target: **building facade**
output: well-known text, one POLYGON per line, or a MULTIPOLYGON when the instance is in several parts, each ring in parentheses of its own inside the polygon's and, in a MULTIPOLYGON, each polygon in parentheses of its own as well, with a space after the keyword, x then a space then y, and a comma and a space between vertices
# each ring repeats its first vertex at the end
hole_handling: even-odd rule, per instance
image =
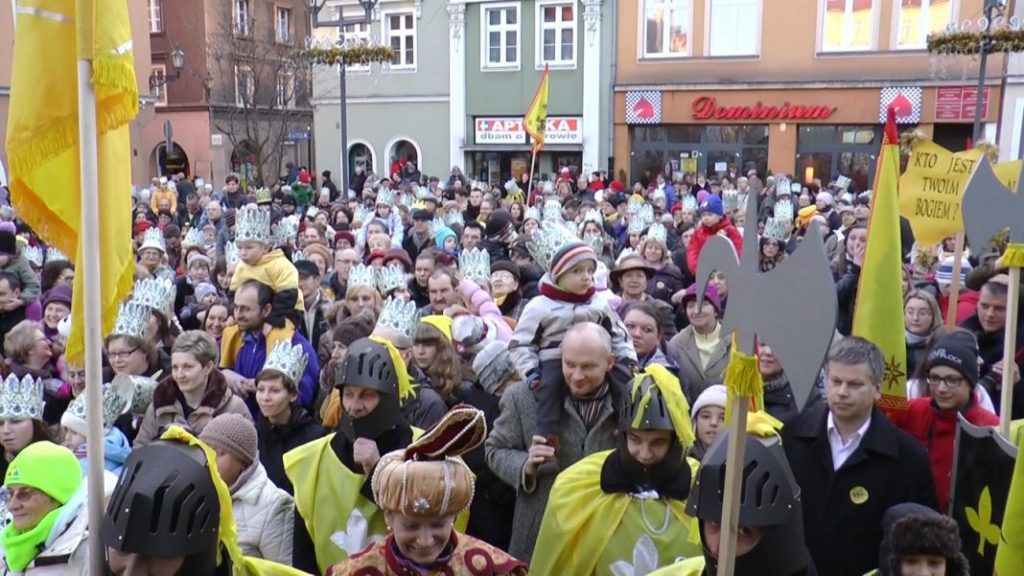
MULTIPOLYGON (((1012 54, 1007 57, 1007 64, 998 143, 1001 161, 1020 159, 1024 153, 1024 54, 1012 54)), ((1024 2, 1013 2, 1012 11, 1006 14, 1007 21, 1011 18, 1018 23, 1024 21, 1024 2)))
POLYGON ((308 66, 303 66, 294 55, 309 35, 309 21, 304 0, 145 0, 152 48, 150 76, 168 78, 166 84, 150 91, 156 100, 154 119, 146 125, 140 152, 147 160, 151 177, 181 172, 205 179, 219 188, 228 174, 236 173, 249 182, 270 184, 284 174, 286 164, 309 165, 312 155, 308 141, 313 119, 310 98, 308 66), (185 65, 179 76, 175 75, 171 54, 177 48, 185 54, 185 65), (166 147, 168 124, 171 129, 172 148, 166 147))
MULTIPOLYGON (((315 112, 314 131, 318 171, 329 170, 337 176, 341 169, 341 106, 347 106, 347 161, 350 177, 356 170, 371 171, 380 176, 387 176, 409 164, 422 174, 445 175, 449 169, 449 98, 447 14, 444 1, 422 2, 418 0, 382 0, 377 4, 371 24, 347 28, 339 39, 338 28, 316 28, 313 33, 319 43, 341 41, 349 45, 369 44, 391 46, 395 55, 389 63, 345 67, 345 104, 341 99, 340 67, 314 66, 313 88, 315 112)), ((348 18, 361 16, 364 12, 355 0, 346 0, 325 6, 320 19, 336 19, 339 12, 348 18)))
MULTIPOLYGON (((616 167, 632 181, 650 181, 658 172, 729 173, 787 173, 804 182, 843 175, 852 179, 854 189, 871 189, 886 107, 894 103, 901 130, 917 127, 951 150, 965 149, 972 134, 978 63, 970 58, 929 56, 925 46, 928 33, 944 30, 947 24, 982 13, 983 0, 793 0, 782 7, 764 0, 640 0, 618 3, 618 35, 614 119, 616 167)), ((1001 87, 1004 58, 997 54, 990 57, 983 103, 984 138, 995 142, 1002 99, 1001 87)))
POLYGON ((463 166, 468 175, 493 185, 531 171, 532 143, 523 126, 522 118, 535 97, 545 66, 550 69, 545 146, 536 159, 535 174, 548 178, 566 166, 576 175, 609 168, 611 161, 611 68, 617 35, 610 1, 596 0, 448 0, 451 37, 452 121, 451 162, 463 166))

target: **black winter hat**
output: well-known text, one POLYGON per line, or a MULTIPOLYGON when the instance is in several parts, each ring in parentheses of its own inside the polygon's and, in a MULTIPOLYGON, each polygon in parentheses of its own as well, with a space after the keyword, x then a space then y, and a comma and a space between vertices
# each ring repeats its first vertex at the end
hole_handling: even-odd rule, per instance
POLYGON ((412 216, 413 220, 427 221, 431 221, 434 219, 434 215, 429 210, 423 209, 414 209, 412 212, 412 216))
POLYGON ((968 380, 971 387, 975 386, 979 378, 978 359, 978 345, 974 335, 964 330, 955 330, 943 336, 929 352, 925 366, 926 371, 936 366, 945 366, 957 370, 968 380))
POLYGON ((15 256, 17 253, 17 246, 15 234, 6 230, 0 230, 0 254, 11 256, 15 256))
POLYGON ((314 262, 307 260, 299 260, 294 262, 294 265, 300 277, 320 277, 319 267, 314 262))
POLYGON ((961 542, 958 524, 951 518, 937 514, 919 515, 908 515, 896 522, 892 529, 891 538, 891 546, 892 550, 891 565, 894 574, 899 573, 896 569, 902 559, 909 556, 932 555, 944 557, 947 561, 946 574, 956 576, 967 576, 969 572, 969 565, 966 558, 961 551, 961 542))
POLYGON ((514 226, 512 217, 509 211, 504 209, 499 209, 492 212, 488 218, 485 229, 485 235, 492 240, 496 240, 505 235, 509 230, 509 226, 514 226))

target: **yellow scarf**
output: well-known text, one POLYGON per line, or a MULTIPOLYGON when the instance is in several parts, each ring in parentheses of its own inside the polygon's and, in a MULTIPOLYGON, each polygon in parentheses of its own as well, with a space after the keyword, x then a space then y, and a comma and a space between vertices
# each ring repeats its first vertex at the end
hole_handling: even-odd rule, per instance
MULTIPOLYGON (((244 334, 235 324, 224 328, 222 335, 220 368, 225 369, 233 369, 238 354, 244 342, 244 334)), ((295 328, 291 321, 286 319, 284 328, 272 328, 265 340, 266 349, 268 354, 278 342, 291 342, 295 334, 295 328)))

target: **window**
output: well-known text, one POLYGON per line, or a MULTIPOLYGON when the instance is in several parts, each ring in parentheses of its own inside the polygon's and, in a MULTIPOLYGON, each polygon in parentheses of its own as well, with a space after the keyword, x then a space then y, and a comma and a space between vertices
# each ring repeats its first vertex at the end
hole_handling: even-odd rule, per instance
POLYGON ((555 66, 575 67, 576 63, 576 42, 577 32, 575 4, 571 3, 543 4, 537 3, 537 20, 539 28, 538 36, 538 67, 542 67, 546 63, 555 66))
POLYGON ((407 13, 395 13, 387 15, 385 19, 385 34, 388 44, 394 52, 391 64, 392 69, 415 69, 416 63, 416 29, 415 16, 411 11, 407 13))
POLYGON ((245 108, 250 108, 255 105, 254 98, 255 93, 254 76, 251 68, 244 66, 236 66, 235 71, 235 83, 236 105, 245 108))
POLYGON ((276 17, 275 21, 276 25, 276 38, 278 43, 285 44, 291 43, 290 22, 291 10, 286 8, 276 8, 276 17))
POLYGON ((897 6, 897 30, 896 49, 925 49, 927 34, 943 31, 953 18, 953 11, 952 0, 900 0, 897 6))
POLYGON ((749 56, 758 54, 760 46, 760 0, 711 0, 710 11, 710 28, 708 50, 709 56, 749 56))
POLYGON ((296 99, 295 86, 295 76, 291 73, 284 72, 278 74, 276 90, 276 106, 279 108, 294 108, 296 99))
POLYGON ((690 38, 692 22, 692 0, 644 0, 643 31, 643 57, 672 57, 687 56, 691 54, 690 38))
MULTIPOLYGON (((362 46, 366 46, 370 45, 370 37, 369 26, 366 22, 353 26, 349 26, 339 30, 339 39, 347 47, 362 46)), ((346 64, 346 72, 364 72, 369 70, 369 66, 364 64, 346 64)))
POLYGON ((821 44, 822 51, 853 51, 870 50, 874 45, 875 12, 875 0, 822 0, 824 5, 821 44))
POLYGON ((163 32, 162 15, 162 0, 148 0, 148 11, 149 29, 151 33, 159 33, 163 32))
POLYGON ((246 37, 251 36, 250 4, 249 0, 234 0, 234 23, 236 35, 246 37))
POLYGON ((520 9, 519 4, 481 6, 484 25, 482 37, 483 49, 482 68, 488 69, 499 68, 509 68, 518 69, 520 64, 520 9))
POLYGON ((167 106, 167 101, 166 84, 162 83, 166 76, 166 66, 161 64, 162 65, 153 65, 151 69, 151 77, 157 80, 160 83, 151 90, 151 95, 157 98, 156 106, 167 106))

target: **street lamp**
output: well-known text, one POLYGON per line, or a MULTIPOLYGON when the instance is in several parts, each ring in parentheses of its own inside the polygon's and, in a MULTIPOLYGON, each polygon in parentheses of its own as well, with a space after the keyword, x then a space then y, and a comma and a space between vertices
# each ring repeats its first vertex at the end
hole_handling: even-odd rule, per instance
MULTIPOLYGON (((328 0, 308 0, 308 7, 312 17, 312 27, 317 28, 338 28, 340 40, 344 38, 344 28, 365 24, 369 25, 373 18, 373 12, 379 0, 358 0, 358 4, 363 8, 364 14, 360 16, 346 18, 339 7, 337 18, 330 20, 320 20, 320 13, 328 0)), ((341 141, 340 164, 342 190, 345 195, 349 189, 349 178, 347 140, 347 109, 346 105, 347 93, 345 63, 343 58, 339 62, 340 88, 339 96, 340 104, 340 137, 341 141)))
POLYGON ((1005 11, 1005 0, 984 0, 984 8, 986 24, 984 34, 981 40, 980 53, 980 66, 975 103, 975 110, 973 126, 973 144, 975 147, 982 137, 981 118, 984 86, 987 70, 987 57, 991 47, 991 41, 989 36, 996 13, 1002 17, 1005 11))
POLYGON ((173 76, 152 74, 149 78, 149 84, 151 92, 180 77, 183 68, 185 63, 185 54, 177 45, 170 54, 172 67, 174 71, 173 76))

